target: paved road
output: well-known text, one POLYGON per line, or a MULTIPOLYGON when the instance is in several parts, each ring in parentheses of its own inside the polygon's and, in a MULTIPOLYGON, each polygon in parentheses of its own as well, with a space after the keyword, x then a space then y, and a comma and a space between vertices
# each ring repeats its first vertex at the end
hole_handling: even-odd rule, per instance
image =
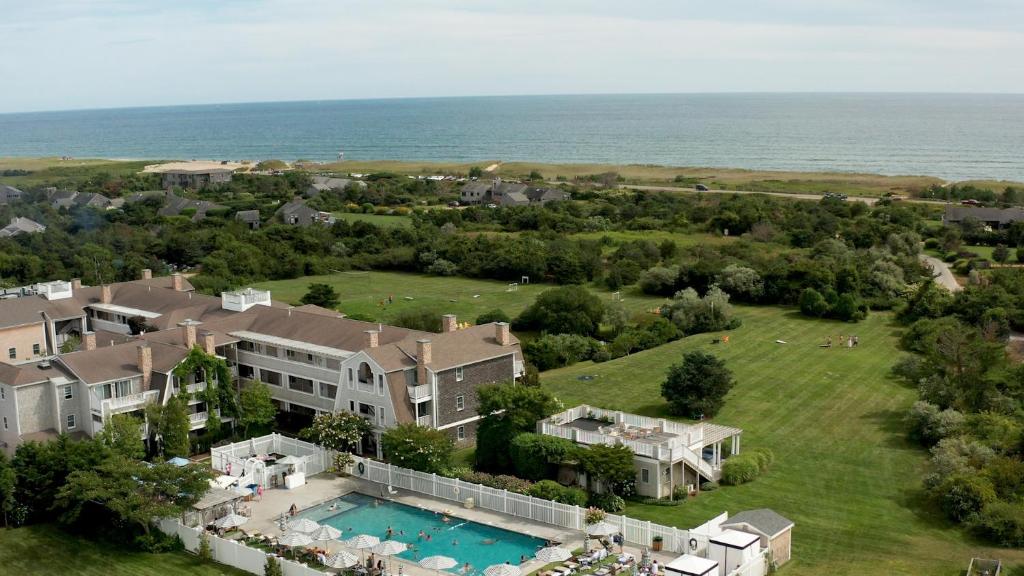
POLYGON ((956 292, 963 289, 956 280, 948 265, 940 259, 922 254, 920 257, 922 261, 931 267, 933 271, 937 273, 934 280, 939 284, 945 287, 952 292, 956 292))

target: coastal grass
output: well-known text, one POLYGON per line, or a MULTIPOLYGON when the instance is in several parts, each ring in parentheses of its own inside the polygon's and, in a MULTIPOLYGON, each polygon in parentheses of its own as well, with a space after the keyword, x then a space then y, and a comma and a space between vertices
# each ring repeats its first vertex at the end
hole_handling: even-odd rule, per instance
POLYGON ((128 161, 97 159, 76 159, 64 160, 58 157, 44 158, 19 158, 5 157, 0 159, 0 183, 18 187, 28 187, 48 185, 60 186, 65 185, 71 186, 78 182, 103 174, 118 176, 126 176, 140 172, 147 165, 157 162, 153 160, 128 161), (2 176, 4 170, 22 170, 30 172, 25 175, 2 176))
MULTIPOLYGON (((473 322, 479 314, 498 308, 513 318, 534 301, 540 293, 556 286, 541 283, 521 284, 516 291, 509 291, 508 282, 457 277, 442 277, 400 272, 355 271, 319 276, 310 276, 287 280, 269 281, 256 284, 257 288, 270 290, 274 299, 297 305, 311 283, 325 283, 331 285, 341 296, 338 310, 350 315, 356 315, 382 322, 390 322, 406 311, 428 310, 444 313, 456 314, 460 321, 473 322), (392 303, 386 303, 389 296, 393 297, 392 303)), ((633 287, 621 293, 623 305, 632 312, 643 312, 659 306, 664 299, 644 295, 633 287)), ((603 288, 591 286, 591 290, 606 302, 613 299, 613 293, 603 288)))
POLYGON ((205 564, 192 555, 184 552, 154 554, 125 550, 115 545, 100 543, 73 535, 48 525, 36 525, 13 529, 0 529, 0 573, 24 576, 242 576, 248 573, 215 563, 205 564))
POLYGON ((661 417, 668 415, 659 389, 669 366, 680 361, 685 351, 702 350, 723 358, 737 380, 715 422, 743 428, 742 449, 765 447, 775 452, 775 462, 765 475, 748 484, 706 492, 680 506, 668 507, 628 504, 627 516, 680 527, 696 526, 721 513, 769 506, 794 521, 793 559, 781 572, 792 576, 873 574, 960 575, 972 556, 1000 558, 1012 565, 1024 562, 1022 550, 992 549, 972 540, 963 529, 951 525, 927 503, 920 487, 928 453, 907 440, 903 417, 918 394, 890 377, 890 368, 900 355, 896 347, 899 330, 889 314, 875 313, 858 324, 809 319, 790 309, 775 307, 736 307, 743 326, 731 332, 728 344, 711 344, 721 333, 698 335, 599 365, 587 362, 541 374, 541 382, 567 406, 583 403, 661 417), (826 337, 857 334, 860 343, 857 348, 820 348, 826 337))
POLYGON ((341 212, 334 212, 333 215, 339 220, 344 220, 351 223, 359 221, 366 222, 379 226, 411 227, 412 223, 411 219, 407 216, 363 213, 341 212))

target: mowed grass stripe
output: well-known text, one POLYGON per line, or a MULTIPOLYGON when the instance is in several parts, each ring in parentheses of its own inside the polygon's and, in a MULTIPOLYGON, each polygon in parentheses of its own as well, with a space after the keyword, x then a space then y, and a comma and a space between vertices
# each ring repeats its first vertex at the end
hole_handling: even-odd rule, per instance
POLYGON ((684 351, 700 348, 724 358, 738 380, 715 421, 744 428, 743 448, 769 447, 777 457, 770 472, 751 484, 722 488, 675 508, 631 504, 627 513, 633 517, 685 527, 696 525, 722 512, 771 506, 797 523, 793 544, 794 560, 785 568, 785 574, 960 574, 972 556, 993 556, 1012 562, 1024 561, 1022 552, 983 547, 921 504, 920 478, 928 453, 906 441, 902 418, 917 392, 892 380, 889 370, 900 354, 895 346, 899 330, 888 314, 876 313, 857 325, 807 319, 790 309, 763 307, 736 307, 744 325, 731 333, 729 344, 710 344, 719 334, 700 335, 603 364, 584 363, 543 374, 541 382, 569 406, 582 402, 657 416, 666 414, 659 387, 670 365, 679 361, 684 351), (860 345, 852 350, 836 346, 838 335, 858 334, 860 345), (832 336, 835 348, 819 348, 827 336, 832 336), (578 381, 583 374, 595 377, 589 382, 578 381))

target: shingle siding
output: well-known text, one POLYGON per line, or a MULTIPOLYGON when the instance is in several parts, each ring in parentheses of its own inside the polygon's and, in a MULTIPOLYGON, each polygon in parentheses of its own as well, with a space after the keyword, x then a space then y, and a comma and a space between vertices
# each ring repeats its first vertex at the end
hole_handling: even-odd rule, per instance
MULTIPOLYGON (((456 376, 457 368, 437 372, 437 396, 435 400, 437 407, 438 427, 450 424, 476 416, 478 404, 476 390, 480 386, 486 384, 511 381, 513 377, 513 354, 508 355, 463 366, 463 380, 458 382, 456 376), (464 410, 457 410, 457 399, 460 395, 464 397, 464 410)), ((454 426, 451 431, 454 435, 454 426)), ((467 438, 469 433, 467 427, 467 438)))

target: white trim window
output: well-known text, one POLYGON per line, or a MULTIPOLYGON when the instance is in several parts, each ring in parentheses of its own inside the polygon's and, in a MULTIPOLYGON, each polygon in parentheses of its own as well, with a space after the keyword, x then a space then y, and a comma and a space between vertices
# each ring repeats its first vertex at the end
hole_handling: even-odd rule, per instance
POLYGON ((68 414, 66 418, 67 429, 72 430, 76 428, 76 414, 68 414))
POLYGON ((8 428, 8 422, 7 417, 3 417, 3 424, 4 430, 7 430, 8 428))
POLYGON ((464 368, 461 366, 459 366, 455 368, 455 377, 457 382, 461 382, 464 378, 464 368))
POLYGON ((457 395, 455 401, 456 399, 456 411, 463 411, 465 408, 465 399, 464 395, 457 395))
POLYGON ((645 484, 649 484, 650 482, 649 469, 645 468, 641 468, 641 482, 645 484))
POLYGON ((386 425, 385 410, 383 406, 377 406, 378 416, 378 423, 382 426, 386 425))
POLYGON ((383 374, 378 374, 378 393, 381 397, 386 395, 385 388, 385 380, 383 374))
POLYGON ((5 400, 6 398, 5 399, 6 394, 5 389, 3 386, 0 386, 0 400, 5 400))
POLYGON ((462 440, 466 438, 465 430, 465 426, 461 426, 457 426, 457 439, 462 440))
POLYGON ((73 385, 65 385, 63 388, 63 395, 65 400, 72 400, 74 396, 73 395, 73 385))
POLYGON ((17 359, 17 349, 14 347, 12 347, 8 349, 8 353, 9 359, 17 359))

